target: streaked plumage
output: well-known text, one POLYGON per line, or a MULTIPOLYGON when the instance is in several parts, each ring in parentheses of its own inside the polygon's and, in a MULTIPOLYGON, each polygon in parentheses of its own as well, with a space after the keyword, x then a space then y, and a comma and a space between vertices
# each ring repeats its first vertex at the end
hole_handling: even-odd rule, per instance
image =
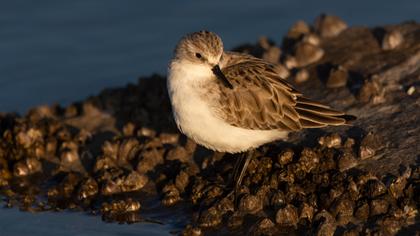
POLYGON ((317 128, 329 125, 342 125, 352 118, 339 111, 334 110, 327 106, 306 98, 277 74, 275 66, 263 60, 250 55, 230 52, 223 52, 223 45, 221 40, 216 34, 205 31, 200 31, 186 36, 178 43, 174 57, 170 64, 168 80, 168 89, 176 122, 182 132, 200 144, 214 150, 234 153, 253 149, 265 143, 280 139, 286 139, 288 132, 300 130, 304 128, 317 128))

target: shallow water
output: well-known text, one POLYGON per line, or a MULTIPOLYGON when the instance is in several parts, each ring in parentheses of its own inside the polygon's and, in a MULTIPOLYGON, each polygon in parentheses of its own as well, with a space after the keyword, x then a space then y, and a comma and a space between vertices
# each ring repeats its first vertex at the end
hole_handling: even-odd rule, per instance
MULTIPOLYGON (((300 19, 310 22, 320 13, 325 12, 338 15, 351 25, 366 25, 373 26, 400 22, 406 20, 420 20, 420 2, 415 0, 410 1, 400 0, 397 5, 382 1, 366 1, 358 0, 344 3, 331 0, 316 1, 267 0, 263 6, 260 1, 225 1, 222 6, 214 1, 196 1, 192 3, 185 1, 163 1, 157 0, 146 3, 139 1, 84 0, 62 1, 53 0, 35 1, 16 1, 2 2, 0 10, 0 111, 13 111, 24 112, 33 105, 56 103, 65 104, 98 92, 105 87, 122 86, 129 82, 136 82, 138 75, 148 75, 155 72, 164 73, 173 48, 178 39, 185 33, 205 28, 215 31, 221 35, 227 49, 245 42, 255 42, 260 35, 266 35, 278 42, 291 24, 300 19)), ((0 235, 49 235, 166 235, 174 226, 169 223, 162 225, 145 223, 130 225, 107 224, 102 222, 100 217, 89 216, 83 213, 26 213, 13 209, 0 209, 0 235)))
POLYGON ((168 232, 173 228, 169 225, 163 225, 151 223, 131 224, 129 225, 125 224, 109 223, 107 224, 101 221, 101 217, 97 216, 91 216, 78 212, 62 212, 58 213, 50 212, 32 213, 26 212, 22 212, 17 209, 0 209, 0 235, 9 236, 34 235, 35 236, 40 235, 81 236, 90 236, 94 235, 107 236, 116 235, 120 236, 143 235, 153 236, 162 235, 172 235, 168 232))

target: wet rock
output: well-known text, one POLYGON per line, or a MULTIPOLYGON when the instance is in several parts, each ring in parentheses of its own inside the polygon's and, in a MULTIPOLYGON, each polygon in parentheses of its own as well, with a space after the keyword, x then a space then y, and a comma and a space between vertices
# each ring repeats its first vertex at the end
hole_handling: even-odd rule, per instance
POLYGON ((164 163, 164 159, 163 157, 164 153, 164 149, 154 148, 149 148, 141 151, 140 155, 139 153, 140 159, 137 165, 137 170, 138 172, 143 174, 148 173, 148 172, 153 170, 157 165, 162 164, 164 163))
POLYGON ((77 195, 79 200, 83 200, 91 198, 97 195, 98 193, 99 188, 97 182, 92 178, 88 178, 82 182, 79 188, 78 193, 77 195))
POLYGON ((141 147, 139 142, 137 139, 133 138, 127 138, 129 139, 124 139, 119 146, 117 156, 118 161, 121 162, 127 162, 132 160, 136 158, 139 152, 141 147))
POLYGON ((341 145, 342 141, 340 135, 339 135, 336 133, 333 134, 319 138, 318 143, 322 146, 324 146, 330 148, 339 148, 341 145))
POLYGON ((343 225, 347 224, 350 220, 350 219, 353 215, 354 207, 354 201, 351 200, 345 197, 342 198, 338 199, 337 199, 332 208, 332 214, 336 217, 338 224, 343 225))
POLYGON ((183 147, 179 146, 178 146, 173 149, 172 149, 168 152, 166 156, 166 160, 178 160, 181 162, 187 162, 191 160, 191 156, 189 152, 183 147))
POLYGON ((321 44, 321 40, 319 36, 313 33, 309 33, 309 34, 304 35, 302 39, 302 42, 305 42, 313 45, 318 46, 321 44))
POLYGON ((304 67, 308 65, 316 62, 322 58, 324 54, 324 50, 321 48, 312 44, 304 42, 302 42, 297 44, 295 50, 295 54, 297 65, 297 67, 304 67))
POLYGON ((359 156, 362 160, 373 157, 378 149, 381 147, 380 140, 378 136, 371 132, 370 132, 362 139, 359 150, 359 156))
POLYGON ((65 149, 67 150, 62 151, 60 157, 60 170, 65 171, 74 171, 84 173, 85 171, 78 152, 77 150, 65 149))
POLYGON ((262 210, 263 206, 261 199, 256 196, 248 194, 241 198, 239 205, 239 210, 245 213, 252 214, 254 214, 262 210))
POLYGON ((15 177, 21 177, 31 175, 33 174, 42 172, 42 165, 40 161, 35 158, 30 157, 18 162, 14 165, 13 173, 15 177))
POLYGON ((135 135, 136 128, 135 124, 131 123, 133 122, 129 122, 125 124, 122 129, 123 135, 127 137, 130 137, 135 135))
POLYGON ((338 67, 333 67, 330 72, 327 80, 326 85, 329 88, 338 88, 346 86, 348 78, 348 72, 346 68, 342 66, 336 66, 338 67))
POLYGON ((242 213, 243 212, 238 211, 234 211, 236 212, 231 213, 229 217, 228 216, 228 221, 227 223, 228 227, 232 229, 237 228, 243 225, 244 217, 242 213))
POLYGON ((104 195, 109 195, 126 192, 130 192, 137 191, 144 187, 147 183, 148 181, 148 177, 144 175, 142 175, 134 171, 132 171, 127 174, 124 174, 113 177, 107 180, 102 184, 101 193, 104 195))
POLYGON ((337 165, 341 172, 352 168, 356 166, 357 165, 357 161, 354 155, 349 151, 345 151, 345 152, 341 154, 338 158, 338 160, 337 165))
POLYGON ((156 131, 146 127, 142 127, 138 130, 137 135, 141 137, 143 137, 141 136, 152 138, 156 136, 156 131))
POLYGON ((297 58, 293 56, 289 55, 287 55, 284 60, 284 64, 288 70, 291 70, 299 66, 299 64, 297 58))
POLYGON ((322 38, 334 37, 338 35, 347 28, 347 24, 337 16, 323 14, 316 18, 314 28, 315 26, 315 30, 322 38))
POLYGON ((126 199, 128 200, 119 200, 113 201, 110 203, 106 203, 106 202, 102 204, 101 211, 103 213, 122 213, 135 211, 139 211, 141 207, 141 203, 137 201, 130 198, 126 199))
POLYGON ((218 210, 214 208, 209 208, 209 209, 203 212, 200 216, 199 223, 200 227, 208 228, 210 227, 214 227, 222 223, 222 216, 218 210))
POLYGON ((404 36, 402 34, 399 30, 392 30, 389 32, 385 33, 385 34, 382 40, 382 49, 385 50, 392 50, 396 48, 402 44, 404 40, 404 36))
POLYGON ((274 208, 272 209, 277 209, 282 208, 286 206, 286 198, 285 194, 281 191, 276 191, 272 196, 270 202, 270 206, 274 208))
POLYGON ((320 160, 317 154, 312 150, 308 148, 305 148, 301 153, 299 160, 299 165, 300 169, 307 173, 311 172, 314 168, 316 168, 320 160))
POLYGON ((164 187, 162 191, 164 195, 162 202, 163 205, 168 207, 174 205, 181 200, 180 193, 178 189, 175 185, 171 184, 169 184, 164 187))
POLYGON ((184 192, 184 191, 187 186, 189 182, 189 176, 187 172, 186 171, 182 171, 176 176, 175 181, 175 185, 178 189, 180 192, 184 192))
POLYGON ((389 202, 386 199, 382 198, 379 198, 371 200, 369 206, 370 215, 373 216, 384 214, 388 211, 389 206, 389 202))
POLYGON ((393 198, 397 199, 403 196, 404 192, 404 188, 405 188, 407 184, 407 180, 409 177, 411 173, 411 169, 410 168, 406 168, 406 170, 399 176, 398 177, 394 176, 389 176, 386 181, 386 186, 388 187, 388 191, 389 193, 393 198))
POLYGON ((263 59, 271 63, 275 64, 279 63, 281 54, 281 50, 280 48, 275 46, 271 46, 263 53, 262 58, 263 59))
POLYGON ((292 205, 288 204, 283 208, 281 208, 277 211, 276 216, 276 223, 284 227, 296 226, 298 222, 298 213, 296 207, 295 207, 292 205))
POLYGON ((303 35, 310 33, 310 28, 308 24, 304 21, 303 20, 299 20, 292 25, 288 32, 286 37, 294 39, 298 39, 303 35))
POLYGON ((343 146, 345 146, 343 147, 349 149, 353 148, 354 144, 355 144, 355 140, 352 138, 347 138, 343 146))
POLYGON ((303 69, 299 69, 294 76, 294 78, 295 82, 299 84, 300 83, 302 83, 308 80, 309 78, 309 73, 307 69, 301 68, 303 69))
POLYGON ((403 222, 402 221, 393 217, 385 217, 385 218, 379 221, 378 224, 380 227, 381 231, 383 234, 384 235, 396 235, 400 230, 402 227, 403 222))
POLYGON ((294 153, 291 149, 287 149, 283 151, 277 156, 278 162, 279 164, 283 166, 289 164, 291 161, 292 163, 294 153))
POLYGON ((140 210, 141 206, 140 202, 137 201, 130 198, 124 200, 116 200, 109 203, 106 202, 102 204, 101 209, 103 220, 110 222, 116 221, 122 223, 130 223, 139 222, 140 220, 138 212, 140 210))
POLYGON ((380 181, 375 179, 373 179, 366 182, 365 189, 367 197, 371 198, 375 198, 386 193, 387 190, 385 185, 380 181))
POLYGON ((159 136, 160 141, 161 139, 162 144, 177 144, 179 140, 180 135, 179 134, 167 133, 161 133, 159 136))
POLYGON ((354 179, 350 179, 348 180, 347 189, 347 193, 348 193, 350 198, 355 201, 359 199, 360 195, 359 187, 357 185, 353 180, 354 179))
POLYGON ((259 37, 257 45, 262 48, 262 49, 267 50, 275 44, 265 36, 260 36, 262 37, 259 37))
POLYGON ((275 224, 268 218, 263 218, 254 224, 249 231, 248 235, 275 235, 279 233, 275 227, 275 224))
POLYGON ((361 229, 356 227, 352 227, 352 228, 347 229, 341 234, 344 236, 359 236, 361 232, 361 229))
MULTIPOLYGON (((59 184, 48 189, 47 194, 48 200, 52 202, 58 201, 62 199, 70 199, 75 191, 76 187, 80 182, 81 178, 78 174, 70 172, 65 177, 59 184)), ((65 202, 65 204, 69 204, 71 202, 65 202)))
POLYGON ((313 217, 315 212, 315 208, 307 203, 305 202, 303 202, 299 208, 299 218, 300 220, 305 219, 309 221, 310 222, 312 222, 313 217))
POLYGON ((30 129, 26 131, 22 131, 17 134, 16 139, 17 143, 23 147, 24 148, 28 148, 35 144, 37 142, 42 142, 42 139, 43 135, 41 131, 37 129, 33 128, 30 128, 30 129))
POLYGON ((314 233, 315 235, 326 236, 330 235, 330 236, 334 235, 337 226, 333 216, 326 211, 324 210, 315 215, 314 220, 314 225, 316 226, 314 229, 314 233))
POLYGON ((358 98, 361 102, 368 103, 368 102, 381 99, 382 88, 381 87, 378 82, 369 80, 371 81, 365 81, 360 89, 358 93, 358 98))
POLYGON ((185 229, 182 231, 181 235, 184 236, 199 236, 203 235, 203 233, 201 229, 202 228, 191 226, 193 225, 187 225, 185 229))

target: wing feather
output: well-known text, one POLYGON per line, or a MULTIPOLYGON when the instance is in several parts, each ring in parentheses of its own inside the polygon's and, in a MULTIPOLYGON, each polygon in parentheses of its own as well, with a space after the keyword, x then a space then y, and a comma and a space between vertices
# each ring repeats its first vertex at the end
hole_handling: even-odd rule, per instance
POLYGON ((222 71, 234 88, 231 89, 219 84, 221 93, 219 104, 222 106, 217 108, 218 113, 227 122, 234 126, 249 129, 256 129, 269 130, 276 129, 294 131, 304 128, 318 128, 330 125, 341 125, 346 124, 347 120, 354 117, 345 115, 343 112, 337 111, 326 105, 316 102, 304 97, 301 93, 296 90, 285 80, 280 77, 275 71, 273 65, 260 59, 247 55, 234 53, 231 59, 227 53, 226 58, 222 71))

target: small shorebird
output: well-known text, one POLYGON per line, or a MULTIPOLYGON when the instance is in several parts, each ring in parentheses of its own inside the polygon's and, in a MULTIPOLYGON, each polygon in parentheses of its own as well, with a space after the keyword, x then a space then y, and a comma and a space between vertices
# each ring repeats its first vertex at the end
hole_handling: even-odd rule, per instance
POLYGON ((180 131, 196 142, 212 150, 221 152, 236 153, 249 151, 247 155, 243 155, 237 161, 234 169, 235 195, 241 182, 254 149, 266 143, 278 140, 285 140, 291 131, 296 131, 306 128, 318 128, 330 125, 343 125, 355 117, 332 109, 330 107, 306 98, 276 73, 274 65, 268 62, 250 55, 224 51, 222 41, 219 36, 206 30, 189 34, 182 38, 176 47, 173 59, 170 63, 167 84, 175 120, 180 131))

